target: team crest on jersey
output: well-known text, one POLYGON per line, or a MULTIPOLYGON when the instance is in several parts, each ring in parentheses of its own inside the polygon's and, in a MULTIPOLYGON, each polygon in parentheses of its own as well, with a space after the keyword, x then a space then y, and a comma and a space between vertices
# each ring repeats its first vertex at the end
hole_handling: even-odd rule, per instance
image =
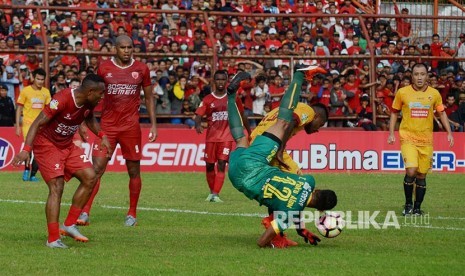
POLYGON ((110 72, 106 74, 105 78, 112 78, 113 77, 111 72, 110 72))
POLYGON ((210 105, 210 108, 214 108, 215 106, 214 102, 213 104, 212 102, 210 105))
POLYGON ((70 113, 67 113, 65 117, 64 118, 64 119, 71 120, 71 116, 70 113))
POLYGON ((57 110, 58 108, 58 106, 59 102, 55 99, 53 99, 50 103, 49 105, 51 109, 53 109, 57 110))
POLYGON ((301 120, 302 122, 306 122, 308 118, 308 115, 306 114, 302 114, 301 120))
POLYGON ((137 79, 139 77, 139 73, 137 72, 132 72, 132 74, 131 74, 134 79, 137 79))

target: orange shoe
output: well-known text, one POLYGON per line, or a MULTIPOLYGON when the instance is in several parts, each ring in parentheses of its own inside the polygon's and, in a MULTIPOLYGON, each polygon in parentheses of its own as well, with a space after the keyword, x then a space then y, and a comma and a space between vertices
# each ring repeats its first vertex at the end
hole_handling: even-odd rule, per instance
POLYGON ((75 240, 81 242, 88 242, 89 240, 89 239, 80 233, 76 225, 74 224, 70 226, 68 226, 62 225, 59 231, 61 236, 69 236, 73 238, 75 240))
MULTIPOLYGON (((279 235, 276 236, 272 241, 273 245, 278 248, 283 248, 291 246, 296 246, 299 244, 298 243, 289 239, 288 239, 286 234, 283 234, 283 236, 279 235)), ((273 220, 274 219, 272 215, 269 216, 264 218, 263 218, 261 223, 266 229, 270 227, 273 220)))
POLYGON ((316 74, 326 74, 327 72, 325 69, 317 65, 311 65, 309 66, 304 68, 300 68, 296 70, 299 71, 304 71, 305 77, 308 82, 311 82, 316 74))

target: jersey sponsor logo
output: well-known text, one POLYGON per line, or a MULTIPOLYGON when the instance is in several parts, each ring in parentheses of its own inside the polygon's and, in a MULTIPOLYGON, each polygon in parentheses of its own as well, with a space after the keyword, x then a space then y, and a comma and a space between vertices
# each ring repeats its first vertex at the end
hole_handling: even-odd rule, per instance
POLYGON ((213 112, 212 115, 212 119, 213 123, 215 121, 227 121, 228 119, 228 112, 226 111, 221 111, 217 112, 213 112))
POLYGON ((427 118, 429 113, 429 109, 421 108, 412 108, 411 111, 411 118, 427 118))
POLYGON ((56 129, 55 128, 55 132, 62 135, 63 136, 69 136, 74 135, 74 134, 77 130, 79 126, 80 125, 77 125, 69 126, 62 123, 59 123, 56 129))
POLYGON ((134 79, 137 79, 139 77, 139 73, 137 72, 132 72, 131 75, 134 79))
POLYGON ((32 109, 43 109, 44 105, 44 100, 39 98, 32 98, 31 101, 32 105, 31 106, 32 109))
POLYGON ((49 105, 51 109, 53 109, 57 110, 58 108, 59 102, 55 99, 53 99, 50 103, 50 105, 49 105))
POLYGON ((15 154, 14 149, 14 148, 11 143, 7 140, 0 138, 0 169, 2 169, 8 166, 12 161, 15 154))
POLYGON ((411 118, 427 118, 429 113, 430 105, 425 105, 419 102, 411 102, 409 105, 411 116, 411 118))
POLYGON ((135 95, 137 91, 138 85, 136 84, 108 84, 107 89, 107 94, 114 95, 135 95))

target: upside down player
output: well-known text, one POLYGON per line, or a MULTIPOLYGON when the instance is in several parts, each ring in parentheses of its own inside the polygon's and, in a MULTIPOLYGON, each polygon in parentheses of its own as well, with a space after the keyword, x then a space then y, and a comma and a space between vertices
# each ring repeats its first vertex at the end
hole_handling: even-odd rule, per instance
MULTIPOLYGON (((241 72, 236 75, 227 89, 228 93, 228 103, 229 123, 232 134, 237 144, 236 150, 231 153, 229 177, 234 187, 246 195, 249 199, 253 199, 275 211, 302 211, 306 206, 320 210, 328 210, 337 205, 337 195, 331 190, 314 190, 315 182, 313 177, 284 172, 278 168, 270 165, 270 163, 276 155, 281 145, 286 143, 293 128, 292 118, 300 95, 298 88, 302 85, 304 77, 303 72, 296 72, 292 81, 281 101, 278 116, 276 123, 255 139, 249 147, 249 142, 243 131, 243 125, 234 100, 241 80, 249 77, 248 73, 241 72)), ((260 247, 275 247, 273 240, 276 236, 281 234, 289 226, 274 219, 257 242, 260 247)), ((316 245, 320 240, 317 236, 305 229, 297 229, 298 234, 311 244, 316 245)), ((326 116, 323 121, 327 120, 326 116)))
MULTIPOLYGON (((327 113, 327 108, 321 104, 317 104, 310 106, 308 104, 298 103, 294 111, 290 129, 289 139, 298 133, 299 131, 304 130, 309 135, 318 131, 318 129, 324 125, 328 116, 327 113)), ((278 167, 282 171, 301 175, 302 173, 298 165, 285 150, 286 146, 284 142, 280 147, 275 158, 271 161, 270 165, 278 167)), ((277 122, 279 107, 269 112, 261 121, 251 134, 251 142, 252 144, 256 137, 262 134, 277 122)), ((307 80, 311 83, 314 75, 327 72, 323 68, 316 66, 310 66, 299 70, 306 70, 305 72, 307 80)), ((273 244, 278 247, 296 246, 297 243, 286 238, 285 235, 277 235, 273 241, 273 244)), ((269 216, 262 219, 262 224, 266 228, 270 227, 270 224, 273 219, 273 209, 268 210, 269 216)))
POLYGON ((38 116, 31 126, 26 137, 24 149, 13 159, 13 165, 17 166, 30 158, 30 152, 34 147, 34 155, 41 169, 41 173, 49 188, 49 193, 46 205, 46 213, 48 232, 47 246, 53 248, 68 248, 61 242, 60 234, 70 236, 78 241, 87 242, 88 238, 81 234, 75 224, 76 220, 89 197, 96 182, 96 175, 91 163, 87 158, 82 149, 74 145, 72 139, 79 126, 84 120, 91 131, 102 138, 102 147, 107 149, 111 152, 109 143, 93 115, 93 109, 103 97, 105 88, 103 79, 95 74, 90 74, 85 77, 81 86, 75 89, 65 89, 56 94, 53 99, 38 116), (65 182, 73 176, 79 179, 80 183, 74 195, 68 216, 60 229, 59 222, 60 205, 65 182))
MULTIPOLYGON (((139 122, 139 110, 141 89, 143 89, 147 108, 151 124, 149 136, 149 142, 153 142, 157 136, 156 121, 149 69, 147 65, 132 58, 133 44, 132 39, 124 34, 116 38, 116 54, 114 58, 104 61, 99 65, 98 75, 105 79, 106 88, 101 119, 101 127, 107 136, 113 150, 116 148, 116 143, 120 145, 129 175, 129 198, 130 204, 125 221, 125 226, 135 226, 137 222, 137 215, 136 211, 142 185, 140 174, 141 146, 141 130, 139 122)), ((105 151, 98 148, 99 143, 97 139, 93 151, 93 163, 98 179, 93 192, 81 215, 77 221, 78 225, 88 225, 91 205, 99 189, 101 177, 105 170, 109 159, 105 151)))
MULTIPOLYGON (((222 202, 219 195, 223 185, 225 176, 226 164, 229 159, 229 155, 232 149, 233 139, 230 133, 228 122, 227 105, 226 84, 229 76, 225 70, 217 70, 214 75, 215 91, 205 97, 196 112, 195 121, 197 133, 202 133, 204 128, 200 125, 202 116, 207 116, 208 126, 206 136, 205 160, 206 164, 206 176, 210 191, 206 201, 215 202, 222 202)), ((240 108, 241 117, 245 120, 243 109, 239 99, 236 99, 237 103, 240 108)), ((249 134, 251 130, 246 123, 246 128, 249 134)))

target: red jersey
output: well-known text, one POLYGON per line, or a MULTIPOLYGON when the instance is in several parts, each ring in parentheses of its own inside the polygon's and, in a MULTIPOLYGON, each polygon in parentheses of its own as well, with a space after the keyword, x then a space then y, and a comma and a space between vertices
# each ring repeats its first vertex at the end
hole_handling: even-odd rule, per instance
MULTIPOLYGON (((227 102, 228 100, 227 94, 220 97, 214 95, 213 91, 212 93, 204 97, 199 107, 195 113, 200 116, 207 115, 208 126, 206 134, 206 142, 223 142, 234 141, 234 140, 230 132, 228 120, 227 102)), ((243 111, 243 106, 240 100, 236 96, 236 104, 242 114, 243 111)))
POLYGON ((51 119, 48 124, 42 127, 38 132, 38 136, 42 136, 53 143, 57 148, 64 149, 72 145, 73 137, 80 125, 87 117, 92 115, 93 107, 89 105, 85 105, 80 107, 76 105, 73 89, 67 88, 55 94, 50 104, 45 106, 43 112, 45 116, 51 119))
POLYGON ((113 59, 109 59, 102 62, 99 66, 97 74, 104 78, 106 89, 105 95, 103 101, 103 105, 101 119, 101 126, 103 130, 112 129, 120 131, 129 130, 135 128, 139 128, 139 113, 141 89, 151 85, 150 72, 146 64, 135 60, 131 61, 130 65, 126 67, 122 67, 116 64, 113 59))
POLYGON ((349 83, 347 83, 342 87, 346 90, 350 92, 354 93, 354 96, 348 99, 349 106, 354 110, 355 110, 360 106, 360 102, 361 92, 359 88, 360 81, 358 80, 356 80, 353 85, 349 83))

